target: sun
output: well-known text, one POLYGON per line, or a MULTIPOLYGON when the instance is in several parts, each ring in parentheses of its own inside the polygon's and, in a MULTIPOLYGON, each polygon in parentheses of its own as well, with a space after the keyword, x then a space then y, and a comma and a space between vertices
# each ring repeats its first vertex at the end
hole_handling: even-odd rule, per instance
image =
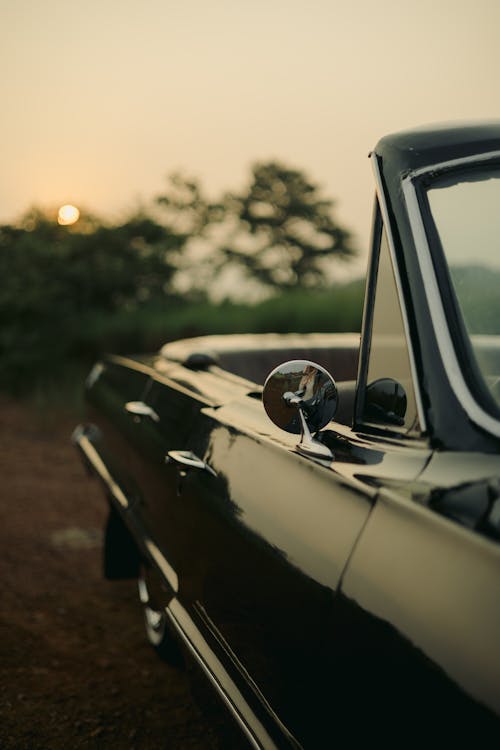
POLYGON ((63 226, 68 226, 73 224, 77 222, 80 216, 80 212, 78 208, 70 204, 65 205, 61 206, 58 212, 58 223, 63 226))

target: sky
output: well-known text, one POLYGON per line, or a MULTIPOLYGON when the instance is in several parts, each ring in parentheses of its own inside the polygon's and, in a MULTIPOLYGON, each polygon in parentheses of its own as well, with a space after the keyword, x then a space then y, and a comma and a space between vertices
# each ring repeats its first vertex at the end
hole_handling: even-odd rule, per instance
POLYGON ((309 0, 141 0, 63 0, 0 0, 0 93, 2 104, 1 133, 0 223, 13 221, 33 204, 50 209, 69 202, 115 221, 162 192, 167 175, 177 170, 198 178, 211 199, 228 190, 241 190, 248 182, 252 162, 277 159, 302 170, 336 202, 336 219, 354 233, 362 264, 367 252, 374 190, 368 153, 382 135, 429 122, 499 118, 500 4, 497 0, 309 0))

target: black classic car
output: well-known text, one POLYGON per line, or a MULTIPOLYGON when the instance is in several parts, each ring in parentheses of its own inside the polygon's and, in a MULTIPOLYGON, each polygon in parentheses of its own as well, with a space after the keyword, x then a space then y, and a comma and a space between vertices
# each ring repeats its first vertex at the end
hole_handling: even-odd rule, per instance
POLYGON ((227 336, 192 339, 168 344, 149 358, 109 356, 94 366, 87 380, 88 421, 77 428, 73 437, 89 468, 102 480, 110 506, 105 545, 105 574, 111 578, 137 577, 149 641, 166 659, 178 660, 177 644, 195 660, 253 748, 305 747, 352 746, 365 737, 404 747, 416 741, 472 741, 476 747, 500 740, 500 292, 500 129, 499 123, 419 129, 382 138, 371 155, 376 191, 372 241, 361 334, 227 336))

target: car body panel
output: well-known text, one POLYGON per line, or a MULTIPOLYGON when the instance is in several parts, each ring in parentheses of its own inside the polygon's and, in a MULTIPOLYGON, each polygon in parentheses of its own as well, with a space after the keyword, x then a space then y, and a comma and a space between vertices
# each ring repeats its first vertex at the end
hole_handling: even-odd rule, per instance
POLYGON ((363 684, 364 697, 372 716, 379 715, 383 703, 389 704, 403 723, 414 723, 420 733, 453 740, 473 735, 477 741, 485 741, 497 725, 494 716, 500 712, 498 645, 500 618, 499 546, 444 518, 437 518, 434 512, 416 503, 409 504, 395 491, 383 490, 350 562, 341 588, 349 609, 350 642, 350 677, 358 692, 363 684))

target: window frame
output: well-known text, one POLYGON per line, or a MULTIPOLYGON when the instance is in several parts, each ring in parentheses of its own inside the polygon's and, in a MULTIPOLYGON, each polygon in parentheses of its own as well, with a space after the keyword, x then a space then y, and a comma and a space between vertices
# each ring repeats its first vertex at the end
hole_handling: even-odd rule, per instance
POLYGON ((355 423, 357 427, 367 431, 387 434, 393 437, 421 438, 422 434, 421 420, 419 412, 415 378, 411 362, 411 354, 400 290, 397 279, 393 255, 390 249, 389 233, 388 228, 384 221, 378 199, 375 199, 370 259, 366 290, 362 329, 362 342, 355 413, 355 423), (411 401, 415 403, 416 419, 419 427, 414 428, 383 421, 371 421, 364 415, 368 382, 368 376, 371 360, 371 347, 374 331, 376 300, 379 287, 379 273, 382 244, 385 232, 389 264, 393 276, 395 296, 399 307, 402 331, 408 362, 409 375, 413 392, 411 401))
POLYGON ((429 222, 426 222, 426 199, 425 192, 430 178, 434 176, 438 177, 447 171, 493 162, 500 159, 500 151, 493 151, 455 159, 419 169, 411 172, 402 180, 402 190, 414 239, 418 262, 422 276, 426 280, 425 293, 442 361, 452 389, 467 415, 472 422, 496 437, 500 437, 500 420, 484 407, 481 399, 472 393, 469 376, 464 372, 463 361, 450 330, 450 308, 445 299, 446 294, 436 272, 437 261, 435 244, 429 234, 429 222))
POLYGON ((500 162, 497 158, 487 162, 472 163, 465 166, 448 169, 420 178, 415 185, 428 240, 432 253, 435 273, 448 325, 449 332, 464 379, 471 393, 475 394, 475 400, 491 415, 500 420, 500 405, 495 401, 486 384, 484 375, 480 369, 470 336, 469 336, 455 285, 451 277, 450 267, 431 208, 428 193, 441 177, 459 175, 479 168, 496 166, 499 172, 500 162))
POLYGON ((397 259, 393 234, 377 154, 371 153, 371 161, 375 179, 376 191, 372 225, 370 256, 366 286, 361 336, 361 343, 354 414, 354 427, 365 432, 383 434, 389 437, 402 436, 409 439, 423 439, 427 431, 427 423, 418 379, 405 299, 397 259), (378 266, 383 228, 386 233, 390 259, 403 326, 403 330, 409 362, 411 382, 413 387, 418 423, 418 430, 410 431, 404 430, 394 425, 366 422, 363 417, 363 411, 367 382, 372 335, 373 318, 378 276, 378 266))

